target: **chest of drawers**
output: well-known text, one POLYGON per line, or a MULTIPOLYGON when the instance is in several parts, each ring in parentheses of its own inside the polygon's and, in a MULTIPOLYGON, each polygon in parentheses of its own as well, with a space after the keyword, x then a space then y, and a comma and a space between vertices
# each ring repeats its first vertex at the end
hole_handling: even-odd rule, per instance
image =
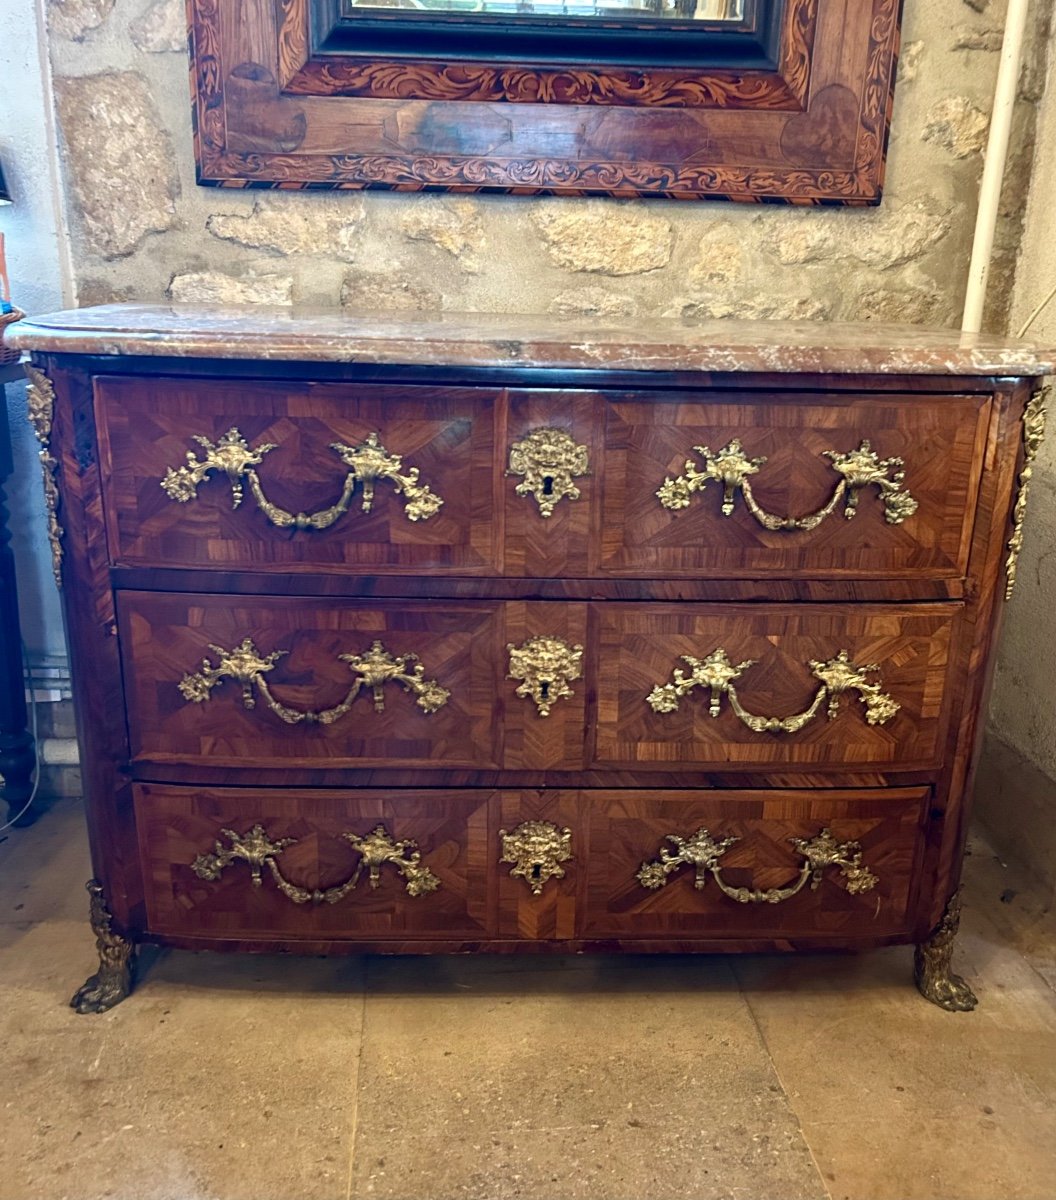
POLYGON ((1041 433, 1040 381, 1053 359, 1027 346, 883 327, 652 323, 630 328, 560 326, 527 317, 382 318, 111 306, 26 323, 15 343, 32 350, 33 410, 42 446, 56 569, 66 598, 96 878, 89 885, 101 967, 73 1000, 81 1011, 102 1011, 128 994, 138 942, 198 949, 319 952, 763 951, 915 944, 917 984, 947 1009, 971 1008, 975 997, 950 967, 968 795, 1001 599, 1014 577, 1029 470, 1041 433))

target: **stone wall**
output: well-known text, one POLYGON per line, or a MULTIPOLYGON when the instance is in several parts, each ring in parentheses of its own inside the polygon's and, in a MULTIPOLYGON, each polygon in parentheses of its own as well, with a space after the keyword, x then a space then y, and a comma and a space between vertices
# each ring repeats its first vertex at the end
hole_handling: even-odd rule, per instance
MULTIPOLYGON (((1056 402, 1049 400, 1049 433, 1033 471, 1024 545, 1018 568, 1016 590, 1005 617, 990 714, 990 727, 977 787, 977 810, 992 832, 995 844, 1009 857, 1024 863, 1056 891, 1056 600, 1056 402)), ((1009 323, 1012 332, 1017 332, 1056 286, 1056 89, 1050 88, 1044 98, 1039 121, 1036 160, 1009 323)), ((1056 345, 1056 301, 1053 297, 1031 326, 1029 336, 1045 344, 1056 345)), ((1056 39, 1052 40, 1050 63, 1056 63, 1056 39)))
MULTIPOLYGON (((946 325, 958 321, 1004 8, 1000 0, 908 0, 885 203, 876 210, 801 210, 777 207, 490 196, 449 198, 416 194, 285 194, 201 189, 194 182, 182 0, 49 0, 50 47, 69 184, 68 206, 80 304, 116 299, 228 300, 395 308, 784 318, 897 320, 946 325)), ((1013 268, 1021 203, 1030 169, 1032 130, 1043 74, 1025 71, 1008 205, 1002 223, 993 324, 999 324, 1013 268)), ((1037 0, 1039 25, 1052 1, 1037 0)))

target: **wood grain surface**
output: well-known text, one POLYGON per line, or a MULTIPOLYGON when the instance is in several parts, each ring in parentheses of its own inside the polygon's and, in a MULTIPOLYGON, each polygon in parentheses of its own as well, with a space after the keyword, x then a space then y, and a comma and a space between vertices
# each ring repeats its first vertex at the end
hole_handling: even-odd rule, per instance
POLYGON ((593 63, 557 65, 316 54, 308 29, 308 0, 245 0, 235 7, 215 0, 188 0, 198 182, 223 186, 255 186, 477 190, 771 200, 811 203, 875 204, 880 201, 899 37, 900 0, 789 0, 776 70, 706 70, 600 67, 593 63))

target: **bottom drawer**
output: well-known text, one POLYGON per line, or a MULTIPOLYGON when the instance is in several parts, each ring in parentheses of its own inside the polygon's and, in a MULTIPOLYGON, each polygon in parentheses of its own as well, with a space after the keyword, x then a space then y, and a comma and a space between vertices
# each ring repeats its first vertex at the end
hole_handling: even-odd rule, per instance
POLYGON ((150 931, 187 937, 286 940, 358 937, 373 940, 482 936, 486 927, 488 794, 439 790, 425 792, 208 789, 136 785, 135 808, 150 931))
POLYGON ((597 793, 590 806, 587 879, 582 934, 587 937, 650 938, 777 938, 816 935, 864 940, 910 932, 930 788, 853 791, 749 791, 597 793))
POLYGON ((402 943, 552 943, 557 947, 583 941, 730 943, 784 939, 861 942, 911 933, 929 788, 863 790, 381 790, 267 790, 136 785, 135 804, 150 931, 159 935, 282 942, 348 940, 399 950, 402 943))

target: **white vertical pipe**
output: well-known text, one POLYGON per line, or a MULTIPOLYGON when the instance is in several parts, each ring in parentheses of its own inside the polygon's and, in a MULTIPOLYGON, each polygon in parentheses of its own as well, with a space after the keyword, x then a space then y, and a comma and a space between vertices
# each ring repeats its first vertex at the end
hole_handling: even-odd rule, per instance
POLYGON ((1011 130, 1030 0, 1009 0, 993 108, 989 131, 962 325, 964 332, 978 332, 981 328, 1011 130))

